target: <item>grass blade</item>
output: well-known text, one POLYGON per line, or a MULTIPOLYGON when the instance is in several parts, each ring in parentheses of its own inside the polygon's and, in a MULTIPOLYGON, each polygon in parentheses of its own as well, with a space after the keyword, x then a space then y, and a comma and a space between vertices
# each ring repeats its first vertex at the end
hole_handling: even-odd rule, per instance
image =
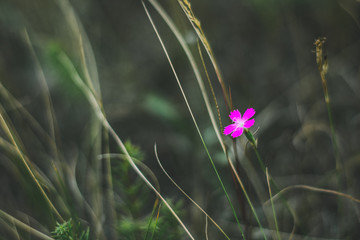
POLYGON ((169 204, 143 174, 140 170, 136 165, 126 148, 123 142, 113 129, 110 124, 106 118, 100 105, 96 97, 91 90, 83 81, 77 72, 75 68, 68 57, 63 52, 58 55, 59 60, 67 70, 71 76, 71 77, 74 82, 84 94, 97 117, 100 121, 104 128, 107 130, 126 157, 125 159, 127 160, 132 168, 151 190, 152 189, 155 193, 164 203, 183 228, 187 234, 191 239, 195 239, 181 220, 174 211, 169 204))
POLYGON ((204 147, 209 159, 218 179, 222 188, 231 207, 232 211, 242 235, 243 239, 245 239, 245 237, 241 226, 239 221, 232 203, 224 185, 219 174, 210 154, 203 138, 197 123, 190 106, 185 93, 183 89, 177 74, 175 70, 171 60, 164 45, 162 40, 152 19, 143 1, 142 3, 143 5, 148 17, 157 36, 164 51, 177 82, 182 95, 186 105, 188 109, 199 136, 204 147))
POLYGON ((278 240, 281 240, 281 237, 279 231, 278 224, 277 220, 276 213, 272 197, 271 187, 269 178, 268 169, 267 167, 266 169, 266 176, 267 182, 269 193, 270 198, 271 202, 271 205, 273 213, 274 219, 276 229, 277 237, 278 235, 278 240))
POLYGON ((53 204, 49 198, 38 180, 35 175, 32 169, 23 153, 20 149, 19 145, 15 139, 14 135, 10 129, 9 126, 4 118, 4 113, 2 108, 0 108, 0 125, 3 129, 8 137, 13 146, 14 146, 17 153, 25 167, 28 172, 36 185, 40 191, 45 200, 48 204, 51 209, 55 214, 61 221, 65 221, 64 220, 53 204))
POLYGON ((230 239, 218 224, 206 213, 206 211, 197 204, 173 179, 164 168, 161 163, 159 157, 158 158, 157 147, 155 143, 154 148, 154 150, 157 162, 162 170, 169 179, 182 193, 202 212, 206 215, 206 219, 210 219, 210 220, 221 232, 226 238, 230 240, 230 239))
POLYGON ((169 16, 159 4, 156 0, 149 0, 149 1, 160 15, 173 33, 177 39, 184 51, 194 72, 197 81, 208 112, 212 125, 217 137, 220 144, 224 152, 227 151, 223 140, 218 126, 217 126, 213 111, 211 107, 210 103, 205 87, 204 82, 201 76, 199 69, 192 53, 185 39, 179 30, 169 16))
POLYGON ((5 212, 1 210, 0 211, 0 215, 1 217, 6 219, 11 222, 12 222, 18 227, 28 232, 32 235, 35 236, 40 239, 47 240, 54 240, 54 239, 39 231, 26 224, 12 216, 5 212))

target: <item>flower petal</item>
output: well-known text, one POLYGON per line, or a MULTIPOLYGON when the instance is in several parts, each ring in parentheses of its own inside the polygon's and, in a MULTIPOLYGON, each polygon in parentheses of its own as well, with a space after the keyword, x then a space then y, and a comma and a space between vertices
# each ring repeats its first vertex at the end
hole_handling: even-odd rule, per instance
POLYGON ((233 132, 236 128, 236 124, 232 124, 227 126, 224 128, 224 134, 227 135, 228 135, 233 132))
POLYGON ((235 109, 237 110, 232 111, 229 116, 231 120, 235 122, 237 119, 241 119, 241 112, 240 114, 239 110, 235 109))
POLYGON ((243 126, 245 127, 243 128, 249 128, 253 126, 255 122, 255 119, 251 119, 251 120, 246 121, 243 126))
POLYGON ((255 112, 256 111, 252 108, 250 108, 246 110, 243 116, 243 120, 247 120, 254 116, 255 112))
POLYGON ((234 138, 239 137, 241 134, 242 136, 243 131, 245 130, 241 127, 242 128, 237 128, 232 134, 231 136, 234 138))

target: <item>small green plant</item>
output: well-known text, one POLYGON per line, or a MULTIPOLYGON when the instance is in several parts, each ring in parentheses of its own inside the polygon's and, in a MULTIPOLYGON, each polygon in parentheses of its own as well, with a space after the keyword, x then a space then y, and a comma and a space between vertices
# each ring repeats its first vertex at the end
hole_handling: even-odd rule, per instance
POLYGON ((89 238, 89 229, 88 227, 86 231, 82 230, 81 226, 79 222, 75 223, 71 218, 69 220, 61 224, 57 222, 55 229, 52 233, 52 237, 56 240, 88 240, 89 238))
MULTIPOLYGON (((143 182, 133 172, 129 164, 124 158, 124 156, 120 156, 122 161, 115 159, 112 162, 112 173, 114 184, 114 190, 118 193, 121 200, 117 205, 117 209, 120 214, 117 220, 116 227, 119 239, 129 240, 144 239, 151 239, 152 232, 155 239, 181 239, 183 232, 175 219, 171 215, 167 208, 160 208, 156 199, 153 213, 147 213, 151 202, 151 193, 143 182), (155 221, 154 218, 156 209, 159 214, 155 221)), ((125 146, 130 155, 145 173, 152 177, 153 181, 157 182, 155 175, 143 163, 145 155, 139 147, 131 143, 131 141, 126 141, 125 146)), ((182 201, 174 202, 167 200, 178 215, 182 216, 182 201)))

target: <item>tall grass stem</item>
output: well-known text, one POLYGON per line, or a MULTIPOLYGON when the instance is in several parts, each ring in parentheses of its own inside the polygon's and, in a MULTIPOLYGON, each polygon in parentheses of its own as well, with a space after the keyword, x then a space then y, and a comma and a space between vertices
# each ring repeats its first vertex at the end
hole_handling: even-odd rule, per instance
POLYGON ((144 3, 145 2, 142 2, 145 10, 149 19, 158 38, 166 56, 173 72, 181 92, 192 119, 206 152, 209 159, 222 188, 225 194, 230 206, 237 223, 242 235, 243 239, 245 239, 245 238, 242 227, 241 226, 235 210, 228 194, 219 174, 210 154, 208 150, 197 123, 191 109, 186 96, 179 79, 173 65, 171 60, 168 54, 164 44, 151 17, 144 3))

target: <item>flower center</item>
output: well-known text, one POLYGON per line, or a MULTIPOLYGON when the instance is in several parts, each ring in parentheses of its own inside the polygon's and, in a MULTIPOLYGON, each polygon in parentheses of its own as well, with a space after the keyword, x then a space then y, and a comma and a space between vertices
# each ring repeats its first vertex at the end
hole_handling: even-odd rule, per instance
POLYGON ((245 121, 244 121, 241 119, 240 119, 236 121, 236 124, 237 128, 243 128, 244 126, 245 121))

